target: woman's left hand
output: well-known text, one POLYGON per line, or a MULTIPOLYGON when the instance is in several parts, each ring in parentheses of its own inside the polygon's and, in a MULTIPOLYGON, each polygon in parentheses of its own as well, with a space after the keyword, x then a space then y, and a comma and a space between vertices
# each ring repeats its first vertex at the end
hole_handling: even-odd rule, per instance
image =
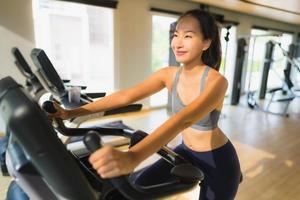
POLYGON ((91 154, 89 158, 89 162, 91 163, 93 167, 102 178, 111 178, 116 177, 122 175, 128 174, 133 171, 136 166, 134 159, 133 153, 128 151, 129 152, 124 152, 117 150, 110 146, 105 146, 91 154))

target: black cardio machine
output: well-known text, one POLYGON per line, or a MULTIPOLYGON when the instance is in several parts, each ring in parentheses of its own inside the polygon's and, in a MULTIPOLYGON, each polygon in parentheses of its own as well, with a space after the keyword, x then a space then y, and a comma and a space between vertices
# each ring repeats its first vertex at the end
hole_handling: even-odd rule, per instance
MULTIPOLYGON (((50 60, 46 54, 44 50, 36 48, 32 50, 31 55, 33 62, 37 68, 37 76, 40 81, 49 92, 54 96, 53 100, 57 101, 63 105, 66 109, 72 109, 93 101, 92 97, 93 98, 97 98, 101 97, 105 95, 105 93, 91 93, 81 94, 80 103, 69 102, 69 94, 62 80, 56 71, 50 60)), ((104 116, 114 114, 124 113, 138 111, 142 110, 142 104, 132 104, 127 106, 126 106, 101 113, 104 116)), ((73 123, 79 124, 86 120, 81 118, 75 118, 78 120, 73 123)), ((94 118, 95 116, 93 115, 87 118, 94 118)))
MULTIPOLYGON (((42 95, 48 92, 53 95, 49 99, 58 102, 56 103, 62 104, 65 108, 70 109, 78 107, 90 102, 92 102, 94 98, 100 98, 106 95, 106 92, 92 93, 80 93, 80 103, 69 102, 68 97, 68 89, 64 84, 70 82, 70 80, 65 80, 60 78, 54 67, 46 54, 42 49, 33 49, 31 55, 34 62, 38 69, 36 73, 34 73, 22 54, 18 48, 14 47, 11 51, 15 59, 15 64, 26 79, 26 88, 34 98, 38 101, 42 95)), ((100 114, 104 116, 114 114, 119 114, 121 113, 138 111, 142 109, 142 104, 131 104, 131 105, 107 111, 100 114)), ((82 89, 86 89, 86 86, 76 86, 82 89)), ((68 85, 68 87, 73 87, 72 85, 68 85)))
MULTIPOLYGON (((80 101, 79 103, 75 102, 75 103, 69 101, 68 94, 69 96, 68 90, 65 85, 63 80, 60 77, 45 52, 41 49, 34 48, 31 52, 31 57, 33 62, 37 68, 37 69, 36 73, 37 77, 46 90, 52 94, 53 98, 53 100, 55 100, 60 103, 66 108, 68 109, 72 109, 85 104, 92 101, 91 95, 95 98, 99 98, 105 96, 105 93, 101 93, 83 94, 80 95, 80 101)), ((85 89, 84 85, 81 89, 85 89)))
POLYGON ((35 99, 38 100, 42 97, 41 96, 47 92, 36 76, 31 69, 31 68, 26 60, 20 51, 17 47, 13 47, 11 51, 13 56, 15 60, 14 62, 17 67, 21 73, 26 79, 26 88, 35 99))
MULTIPOLYGON (((81 200, 86 199, 90 200, 103 199, 119 200, 124 199, 155 199, 164 196, 181 192, 192 188, 202 181, 204 177, 203 172, 191 165, 178 155, 166 147, 162 148, 158 153, 168 162, 174 166, 170 172, 175 178, 169 182, 146 187, 139 186, 130 181, 129 176, 121 176, 116 178, 104 180, 99 177, 89 166, 75 155, 68 151, 57 135, 50 123, 45 113, 31 96, 18 84, 10 77, 0 80, 0 114, 4 120, 7 129, 10 133, 7 151, 8 165, 9 170, 21 187, 31 199, 64 199, 81 200)), ((87 129, 73 128, 68 134, 76 134, 85 135, 85 143, 90 152, 99 147, 99 136, 109 134, 122 135, 131 139, 137 134, 140 138, 146 134, 140 131, 128 131, 116 128, 102 128, 89 130, 87 129)), ((52 112, 54 108, 50 104, 45 106, 48 111, 52 112)), ((132 146, 140 140, 133 140, 132 146)))
MULTIPOLYGON (((40 82, 42 83, 46 90, 52 94, 51 100, 58 102, 62 105, 67 109, 73 109, 93 101, 93 98, 97 98, 105 96, 105 93, 80 93, 80 102, 70 102, 68 88, 64 85, 64 81, 60 77, 54 67, 49 58, 46 54, 44 50, 35 48, 31 52, 31 57, 33 62, 37 68, 36 74, 40 82)), ((129 105, 114 109, 103 112, 75 118, 70 119, 70 126, 74 127, 78 127, 84 122, 90 119, 98 118, 103 116, 140 111, 142 108, 142 104, 131 104, 129 105)), ((82 148, 82 136, 74 136, 69 137, 66 143, 71 143, 73 144, 68 146, 70 150, 74 151, 74 153, 81 154, 86 151, 82 148)), ((123 128, 125 125, 120 121, 114 121, 105 124, 97 125, 103 127, 119 127, 123 128)), ((121 139, 113 143, 121 145, 128 143, 128 140, 121 139)), ((60 133, 65 134, 61 132, 61 130, 60 133)))
MULTIPOLYGON (((32 69, 26 60, 21 52, 18 47, 13 47, 11 51, 12 54, 15 60, 14 62, 17 67, 21 73, 26 79, 26 89, 32 94, 35 99, 39 100, 43 94, 45 94, 47 91, 50 92, 48 86, 39 80, 35 73, 32 70, 32 69)), ((105 96, 104 92, 100 93, 93 93, 89 94, 92 96, 84 95, 89 97, 90 98, 99 98, 105 96)), ((64 85, 69 83, 71 81, 69 80, 64 79, 60 80, 62 81, 64 85)), ((84 90, 85 88, 86 90, 86 86, 77 86, 84 90)), ((49 74, 50 78, 52 78, 52 74, 49 74)), ((69 87, 73 87, 72 85, 68 85, 69 87)), ((55 80, 55 75, 54 78, 55 80)))

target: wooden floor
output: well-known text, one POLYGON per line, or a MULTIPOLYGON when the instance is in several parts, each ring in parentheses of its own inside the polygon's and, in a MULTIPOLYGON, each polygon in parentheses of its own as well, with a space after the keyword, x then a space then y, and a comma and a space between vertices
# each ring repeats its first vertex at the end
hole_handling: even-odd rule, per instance
POLYGON ((233 142, 237 150, 240 159, 244 180, 240 186, 237 197, 238 200, 251 200, 255 199, 266 200, 296 200, 300 199, 300 147, 299 149, 300 141, 300 117, 299 113, 300 109, 300 101, 297 100, 292 103, 289 119, 256 111, 251 111, 238 107, 227 107, 224 109, 226 117, 222 120, 220 125, 228 136, 233 142))
MULTIPOLYGON (((300 104, 300 100, 298 99, 293 101, 290 107, 290 117, 286 118, 257 111, 254 111, 242 106, 231 106, 225 105, 221 116, 220 125, 221 129, 225 132, 236 148, 241 164, 244 179, 240 186, 236 200, 300 200, 300 104)), ((148 112, 143 112, 128 116, 123 117, 124 123, 136 129, 140 129, 148 132, 152 131, 169 117, 165 109, 161 109, 148 112)), ((199 188, 196 188, 188 193, 173 196, 163 199, 174 200, 196 200, 198 196, 199 188)), ((8 180, 1 177, 0 184, 0 199, 3 199, 8 180)), ((170 144, 172 146, 177 144, 180 136, 170 144)), ((108 120, 102 120, 103 123, 108 120)), ((89 123, 95 123, 94 120, 89 123)))

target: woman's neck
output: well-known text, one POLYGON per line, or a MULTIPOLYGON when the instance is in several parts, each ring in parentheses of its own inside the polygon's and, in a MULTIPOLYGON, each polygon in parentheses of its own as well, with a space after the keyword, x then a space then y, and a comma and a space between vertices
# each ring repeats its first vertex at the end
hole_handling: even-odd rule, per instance
POLYGON ((184 68, 187 70, 192 70, 199 67, 200 66, 206 65, 202 62, 201 58, 200 60, 198 59, 185 63, 183 63, 184 68))
POLYGON ((182 72, 187 75, 194 75, 198 74, 199 71, 203 71, 202 70, 205 66, 205 64, 203 63, 197 63, 199 64, 189 65, 183 65, 183 69, 182 72))

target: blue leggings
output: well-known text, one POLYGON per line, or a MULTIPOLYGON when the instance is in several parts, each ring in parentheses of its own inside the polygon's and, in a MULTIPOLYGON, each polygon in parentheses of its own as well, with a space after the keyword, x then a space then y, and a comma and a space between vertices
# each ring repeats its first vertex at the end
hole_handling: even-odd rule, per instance
MULTIPOLYGON (((233 200, 237 192, 240 181, 241 175, 240 164, 235 150, 230 140, 223 146, 218 148, 211 151, 204 152, 200 152, 194 151, 189 148, 183 143, 177 146, 174 151, 183 157, 194 165, 202 170, 205 176, 204 181, 199 185, 201 186, 200 191, 199 200, 233 200)), ((142 170, 134 179, 135 183, 142 186, 147 186, 165 182, 175 178, 169 173, 172 166, 168 163, 162 159, 158 161, 142 170)))
POLYGON ((12 181, 9 186, 7 194, 6 200, 29 200, 29 198, 24 192, 18 185, 15 181, 12 181))

